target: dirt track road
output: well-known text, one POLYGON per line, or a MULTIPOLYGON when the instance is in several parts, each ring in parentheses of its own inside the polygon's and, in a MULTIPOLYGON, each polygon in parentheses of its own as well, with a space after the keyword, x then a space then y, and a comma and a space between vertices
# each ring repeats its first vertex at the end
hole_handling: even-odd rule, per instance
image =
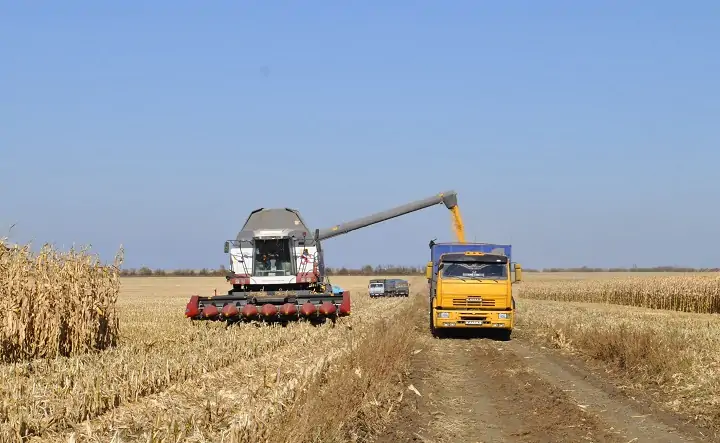
MULTIPOLYGON (((638 443, 691 442, 714 441, 673 418, 653 413, 642 405, 620 394, 607 382, 551 350, 532 345, 517 333, 509 343, 485 338, 457 338, 433 339, 427 334, 421 339, 414 356, 410 382, 420 395, 409 389, 404 392, 397 418, 379 442, 485 442, 607 442, 638 443)), ((421 333, 428 325, 418 325, 421 333)))

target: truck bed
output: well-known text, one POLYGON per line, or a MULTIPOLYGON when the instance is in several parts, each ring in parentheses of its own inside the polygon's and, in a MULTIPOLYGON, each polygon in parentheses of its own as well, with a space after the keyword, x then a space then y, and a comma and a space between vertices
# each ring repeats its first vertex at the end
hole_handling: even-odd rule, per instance
POLYGON ((433 274, 437 273, 437 266, 441 255, 444 254, 454 252, 477 252, 490 253, 494 251, 499 252, 507 256, 509 261, 511 261, 511 245, 503 244, 479 243, 461 243, 454 242, 450 243, 435 243, 431 249, 431 260, 433 263, 433 274), (501 251, 496 251, 498 249, 501 251))

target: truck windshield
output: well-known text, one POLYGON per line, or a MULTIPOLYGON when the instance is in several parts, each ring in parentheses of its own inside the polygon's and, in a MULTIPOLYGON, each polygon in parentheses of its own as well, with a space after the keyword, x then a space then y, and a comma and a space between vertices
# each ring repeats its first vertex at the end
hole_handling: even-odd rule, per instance
POLYGON ((497 263, 479 263, 457 262, 445 262, 442 271, 442 278, 476 279, 507 280, 507 269, 505 264, 497 263))

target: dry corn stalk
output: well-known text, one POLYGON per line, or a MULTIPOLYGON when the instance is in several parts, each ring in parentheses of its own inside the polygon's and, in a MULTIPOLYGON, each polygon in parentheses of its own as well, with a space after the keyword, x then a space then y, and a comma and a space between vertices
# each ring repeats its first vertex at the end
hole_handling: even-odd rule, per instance
POLYGON ((675 276, 639 277, 635 276, 610 279, 597 279, 544 282, 528 282, 524 284, 520 294, 521 298, 577 302, 605 303, 697 313, 720 313, 720 275, 682 275, 675 276))
POLYGON ((122 248, 117 255, 113 266, 104 266, 84 248, 79 251, 73 249, 65 253, 58 252, 49 245, 45 245, 37 255, 32 254, 28 246, 10 245, 0 238, 0 361, 11 362, 40 358, 75 355, 114 346, 118 338, 119 326, 115 306, 120 289, 119 268, 122 258, 122 248))

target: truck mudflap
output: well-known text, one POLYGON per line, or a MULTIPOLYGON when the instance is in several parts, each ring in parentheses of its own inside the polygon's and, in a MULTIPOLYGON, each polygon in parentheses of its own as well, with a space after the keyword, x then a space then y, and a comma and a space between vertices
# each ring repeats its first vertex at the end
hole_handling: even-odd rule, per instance
POLYGON ((291 296, 284 296, 278 293, 266 293, 261 294, 250 292, 233 292, 223 295, 205 297, 197 295, 192 296, 186 306, 185 317, 193 320, 238 322, 243 321, 284 322, 305 319, 312 321, 328 319, 334 320, 351 314, 351 300, 349 291, 320 293, 310 293, 310 291, 298 291, 291 296))

